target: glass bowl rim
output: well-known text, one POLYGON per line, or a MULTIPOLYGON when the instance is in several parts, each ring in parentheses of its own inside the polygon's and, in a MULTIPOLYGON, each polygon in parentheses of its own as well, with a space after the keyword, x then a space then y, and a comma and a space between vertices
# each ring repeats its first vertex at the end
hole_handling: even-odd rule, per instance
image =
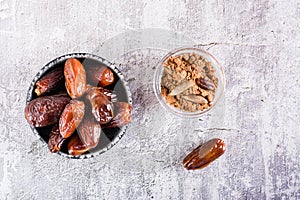
POLYGON ((218 61, 212 54, 207 51, 200 48, 194 47, 181 47, 173 50, 172 50, 164 56, 161 59, 156 66, 156 68, 154 73, 153 84, 154 93, 160 104, 165 110, 174 114, 179 117, 188 118, 196 118, 202 116, 202 115, 207 113, 215 108, 221 98, 224 94, 226 81, 225 75, 222 67, 218 61), (205 109, 201 111, 190 112, 181 110, 171 106, 167 104, 165 100, 160 94, 160 88, 161 74, 163 70, 162 66, 164 61, 171 56, 180 53, 180 52, 184 53, 185 52, 191 52, 189 53, 196 52, 194 53, 200 52, 205 58, 206 59, 208 58, 213 61, 212 66, 217 70, 220 72, 220 76, 221 80, 219 80, 218 90, 220 90, 218 95, 216 99, 216 96, 213 101, 213 105, 207 109, 205 109))

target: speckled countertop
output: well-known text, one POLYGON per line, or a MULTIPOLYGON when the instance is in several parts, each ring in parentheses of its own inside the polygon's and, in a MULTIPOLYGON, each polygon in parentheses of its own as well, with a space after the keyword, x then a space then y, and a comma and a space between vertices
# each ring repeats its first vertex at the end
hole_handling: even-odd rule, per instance
POLYGON ((106 1, 13 0, 0 0, 0 65, 1 69, 0 90, 0 133, 0 199, 260 199, 300 199, 300 137, 299 119, 300 107, 299 103, 300 91, 299 83, 300 71, 300 1, 294 1, 182 1, 106 1), (27 90, 32 79, 42 66, 56 57, 70 52, 88 52, 103 56, 115 62, 128 80, 133 98, 133 120, 127 132, 118 144, 106 153, 93 159, 79 160, 68 159, 49 153, 47 147, 36 138, 24 118, 24 109, 27 90), (225 94, 218 107, 209 114, 197 119, 181 119, 164 112, 155 97, 152 88, 153 73, 157 61, 172 47, 193 44, 209 51, 217 58, 224 68, 227 80, 225 94), (213 137, 219 137, 225 140, 227 147, 225 154, 208 167, 198 171, 186 171, 180 163, 188 152, 201 143, 213 137), (142 35, 135 33, 142 30, 142 35))

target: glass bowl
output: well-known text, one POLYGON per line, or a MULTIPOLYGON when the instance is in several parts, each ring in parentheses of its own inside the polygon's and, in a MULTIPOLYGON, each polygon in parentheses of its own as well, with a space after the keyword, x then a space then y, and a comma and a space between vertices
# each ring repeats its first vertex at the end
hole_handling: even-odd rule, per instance
MULTIPOLYGON (((41 69, 33 79, 27 92, 26 104, 37 97, 34 91, 36 82, 48 72, 53 69, 58 68, 63 68, 65 61, 70 58, 75 58, 81 61, 82 65, 99 64, 103 64, 109 67, 113 71, 115 78, 115 83, 110 86, 109 85, 110 89, 115 91, 118 96, 118 101, 126 102, 132 104, 132 100, 130 91, 128 85, 119 69, 113 64, 105 59, 99 56, 87 53, 73 53, 71 54, 63 55, 51 61, 43 67, 41 69)), ((126 126, 114 128, 106 131, 102 131, 101 134, 99 144, 94 148, 81 155, 74 156, 67 154, 67 149, 64 148, 57 153, 58 154, 68 158, 82 159, 86 158, 90 158, 101 154, 105 152, 114 146, 122 137, 125 133, 128 126, 127 124, 126 126)), ((54 125, 42 127, 36 127, 30 126, 34 134, 46 145, 48 144, 49 134, 53 126, 54 125)))
POLYGON ((212 110, 218 103, 220 99, 224 92, 225 86, 225 76, 222 68, 218 61, 215 58, 215 57, 208 52, 198 48, 192 47, 185 47, 183 48, 175 49, 163 57, 158 64, 155 71, 153 84, 155 96, 156 96, 160 104, 168 111, 176 115, 177 116, 185 118, 196 118, 212 110), (194 53, 204 57, 206 60, 210 62, 215 70, 215 74, 214 74, 218 79, 218 87, 216 88, 216 92, 214 98, 212 102, 212 106, 206 109, 199 111, 192 112, 181 110, 172 106, 167 103, 165 99, 161 94, 161 81, 164 70, 163 63, 171 56, 178 56, 186 53, 194 53))

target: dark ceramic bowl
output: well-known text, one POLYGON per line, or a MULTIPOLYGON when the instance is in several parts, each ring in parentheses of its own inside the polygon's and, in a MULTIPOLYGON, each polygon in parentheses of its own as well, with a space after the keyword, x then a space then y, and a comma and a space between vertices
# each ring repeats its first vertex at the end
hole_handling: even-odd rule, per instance
MULTIPOLYGON (((43 67, 37 74, 32 81, 29 88, 27 93, 26 104, 33 99, 37 98, 37 96, 34 92, 36 82, 49 71, 56 68, 63 67, 66 60, 70 58, 75 58, 81 61, 84 66, 92 64, 103 64, 109 67, 113 72, 115 76, 115 80, 114 84, 110 85, 108 89, 114 90, 117 95, 118 101, 127 102, 132 104, 131 94, 127 83, 124 79, 124 77, 121 73, 117 68, 117 67, 108 61, 101 57, 87 53, 73 53, 71 54, 63 55, 51 61, 43 67)), ((81 159, 93 157, 101 154, 105 152, 111 148, 119 141, 126 131, 127 126, 123 127, 103 130, 101 134, 99 143, 96 148, 92 149, 84 154, 77 156, 68 155, 66 147, 61 149, 58 154, 66 157, 71 158, 81 159)), ((47 145, 49 138, 49 134, 53 126, 40 127, 38 128, 31 126, 33 132, 43 143, 47 145)))

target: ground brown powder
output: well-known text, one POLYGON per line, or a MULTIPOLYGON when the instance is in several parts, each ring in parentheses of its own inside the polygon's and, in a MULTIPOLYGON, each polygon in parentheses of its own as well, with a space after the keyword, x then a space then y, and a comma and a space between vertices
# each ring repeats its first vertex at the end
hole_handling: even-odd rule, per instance
POLYGON ((169 57, 163 64, 164 69, 161 81, 161 95, 165 98, 167 103, 179 109, 191 112, 200 111, 207 109, 212 106, 212 103, 215 96, 216 90, 218 86, 218 80, 215 74, 215 70, 211 63, 206 60, 203 56, 193 53, 186 53, 181 55, 169 57))

